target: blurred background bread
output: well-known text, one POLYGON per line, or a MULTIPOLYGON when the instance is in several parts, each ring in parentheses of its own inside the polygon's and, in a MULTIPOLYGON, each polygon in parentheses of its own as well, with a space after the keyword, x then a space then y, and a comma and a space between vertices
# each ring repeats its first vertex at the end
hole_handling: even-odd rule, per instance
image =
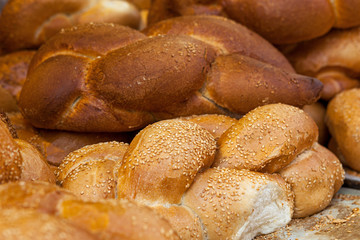
POLYGON ((316 38, 325 34, 332 28, 351 28, 360 24, 360 18, 358 14, 360 7, 360 3, 356 0, 337 0, 333 1, 321 0, 309 0, 301 1, 293 0, 284 2, 279 0, 275 2, 262 0, 258 1, 246 0, 225 0, 221 1, 215 0, 154 0, 150 8, 148 21, 150 25, 165 19, 179 16, 190 15, 200 15, 200 14, 225 16, 240 23, 256 32, 269 41, 275 44, 287 44, 294 43, 316 38))
POLYGON ((140 24, 140 14, 138 9, 130 2, 119 0, 114 1, 100 0, 93 1, 87 0, 68 0, 60 2, 56 0, 43 0, 37 1, 25 0, 9 0, 2 10, 0 21, 0 26, 1 52, 6 53, 22 49, 37 48, 48 39, 63 28, 79 24, 94 22, 104 22, 120 24, 133 27, 138 28, 140 24))

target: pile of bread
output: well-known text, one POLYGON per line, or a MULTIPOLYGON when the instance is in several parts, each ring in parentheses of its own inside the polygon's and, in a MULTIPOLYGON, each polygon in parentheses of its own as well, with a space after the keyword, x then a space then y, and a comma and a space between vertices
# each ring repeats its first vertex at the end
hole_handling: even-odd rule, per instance
POLYGON ((0 110, 0 239, 252 239, 258 235, 270 233, 288 224, 292 218, 305 218, 326 208, 344 181, 344 165, 360 172, 360 131, 359 46, 360 5, 355 1, 309 1, 277 4, 266 1, 200 1, 194 0, 180 1, 158 0, 150 1, 68 0, 59 2, 55 0, 9 0, 2 10, 0 17, 0 110))

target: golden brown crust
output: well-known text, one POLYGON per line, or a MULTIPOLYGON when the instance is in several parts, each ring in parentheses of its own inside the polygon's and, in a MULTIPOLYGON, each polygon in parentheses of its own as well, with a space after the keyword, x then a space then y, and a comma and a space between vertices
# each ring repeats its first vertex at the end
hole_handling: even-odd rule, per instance
POLYGON ((119 108, 153 112, 158 112, 170 105, 184 101, 193 93, 200 89, 205 80, 205 75, 210 63, 214 58, 214 53, 212 48, 200 41, 186 36, 179 36, 167 35, 165 36, 157 36, 139 41, 109 53, 106 57, 98 60, 93 63, 90 71, 92 78, 88 79, 87 83, 95 91, 97 96, 102 96, 106 101, 110 102, 115 101, 114 106, 119 108), (119 73, 121 73, 122 78, 119 82, 119 73), (152 89, 150 92, 146 89, 152 89))
POLYGON ((213 166, 241 169, 245 169, 272 173, 278 171, 287 165, 300 153, 306 149, 309 149, 318 138, 318 129, 316 123, 302 110, 295 107, 283 104, 271 104, 254 109, 238 121, 239 122, 222 135, 219 141, 219 148, 217 152, 213 166))
POLYGON ((329 205, 335 193, 339 190, 343 183, 344 179, 344 170, 340 162, 333 153, 324 147, 316 143, 315 143, 311 149, 303 152, 294 159, 291 164, 282 169, 279 173, 291 186, 292 191, 294 192, 295 198, 294 217, 297 218, 305 217, 313 214, 319 212, 329 205))
POLYGON ((46 42, 46 44, 39 49, 33 59, 30 66, 29 72, 41 63, 59 53, 73 51, 78 55, 89 58, 94 58, 105 55, 109 52, 139 40, 146 38, 146 36, 138 31, 127 27, 109 23, 91 23, 89 24, 79 25, 63 29, 53 38, 46 42), (99 43, 99 36, 103 40, 101 45, 99 43))
POLYGON ((93 202, 87 202, 74 200, 64 201, 60 207, 58 213, 62 218, 66 219, 76 225, 86 229, 96 235, 101 239, 118 240, 126 239, 133 240, 139 239, 158 240, 175 240, 180 238, 178 236, 170 226, 169 223, 158 215, 148 207, 139 205, 134 202, 123 199, 118 199, 116 200, 112 200, 93 202))
POLYGON ((12 137, 12 136, 6 125, 3 121, 0 121, 0 184, 6 182, 19 180, 21 175, 21 167, 23 162, 18 146, 12 137))
POLYGON ((360 130, 359 126, 360 122, 360 88, 355 88, 357 89, 348 90, 341 93, 331 100, 327 107, 326 118, 326 122, 330 132, 332 136, 337 143, 341 153, 344 157, 346 164, 350 167, 355 170, 360 171, 360 164, 359 160, 360 156, 360 130))
POLYGON ((130 144, 129 149, 118 169, 117 197, 125 197, 133 199, 139 202, 152 203, 169 203, 173 204, 180 203, 182 195, 191 185, 197 173, 202 171, 207 168, 212 164, 215 154, 216 144, 212 135, 206 130, 194 123, 177 119, 161 121, 148 126, 137 135, 130 144))
POLYGON ((251 239, 260 233, 271 232, 270 228, 277 228, 277 225, 281 226, 291 220, 293 204, 293 197, 289 188, 283 179, 276 175, 266 174, 244 170, 210 168, 198 176, 196 180, 184 197, 183 203, 199 215, 205 228, 205 232, 208 239, 251 239), (266 220, 259 216, 266 208, 266 220), (262 221, 266 222, 266 227, 262 226, 262 221), (268 190, 272 194, 266 194, 268 190))
POLYGON ((99 239, 82 228, 79 228, 60 218, 50 215, 42 213, 29 209, 21 209, 11 208, 9 209, 4 209, 0 211, 0 239, 15 240, 21 239, 26 240, 31 240, 35 239, 42 240, 46 240, 50 239, 57 240, 69 239, 80 240, 86 239, 91 240, 99 239))
POLYGON ((86 146, 70 153, 62 162, 56 172, 57 180, 62 187, 72 192, 81 199, 94 201, 102 199, 113 198, 115 197, 116 180, 115 175, 115 165, 119 162, 123 161, 123 157, 128 148, 128 144, 116 142, 106 142, 86 146))
POLYGON ((217 49, 217 53, 220 54, 239 53, 276 66, 290 72, 294 71, 293 69, 284 56, 275 48, 265 40, 255 33, 243 26, 223 17, 209 16, 184 16, 162 21, 142 31, 149 36, 154 36, 162 34, 175 35, 184 34, 200 40, 212 45, 217 49))

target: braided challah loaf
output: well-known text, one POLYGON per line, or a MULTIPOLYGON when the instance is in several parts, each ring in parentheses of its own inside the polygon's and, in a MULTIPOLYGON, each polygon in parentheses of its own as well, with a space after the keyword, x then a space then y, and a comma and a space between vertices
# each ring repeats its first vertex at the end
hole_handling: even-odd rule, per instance
POLYGON ((294 43, 315 38, 325 34, 332 28, 348 28, 360 25, 360 17, 358 13, 360 9, 360 2, 356 0, 305 0, 301 1, 295 0, 288 1, 244 0, 154 0, 149 12, 148 23, 151 25, 162 20, 179 16, 204 14, 209 15, 223 15, 244 25, 258 33, 266 39, 275 44, 285 44, 294 43))
MULTIPOLYGON (((152 124, 141 130, 129 145, 113 142, 103 143, 85 147, 68 155, 57 170, 57 177, 60 184, 82 199, 96 201, 106 198, 127 198, 151 207, 169 221, 172 226, 182 239, 250 239, 261 233, 268 233, 280 226, 284 226, 293 217, 304 217, 320 211, 326 207, 342 184, 344 177, 344 171, 338 159, 328 150, 316 143, 318 134, 315 122, 304 112, 298 108, 282 104, 271 104, 254 109, 234 124, 230 124, 217 143, 210 132, 199 126, 203 124, 209 128, 212 116, 214 123, 225 120, 215 115, 206 115, 198 124, 193 122, 195 118, 165 120, 152 124)), ((214 131, 218 124, 212 124, 214 131)))
POLYGON ((317 79, 295 74, 286 59, 273 47, 254 33, 227 19, 216 17, 197 16, 190 18, 181 18, 174 21, 173 29, 178 24, 180 29, 189 24, 196 25, 195 33, 160 35, 149 28, 148 33, 155 36, 148 37, 133 29, 110 24, 94 24, 79 26, 61 32, 44 44, 34 57, 29 68, 28 75, 20 96, 19 104, 25 117, 36 127, 77 131, 129 131, 141 128, 152 122, 164 119, 196 114, 217 113, 239 116, 260 105, 281 102, 297 106, 301 106, 315 102, 319 97, 322 85, 317 79))
POLYGON ((116 23, 129 26, 136 28, 140 25, 140 14, 137 8, 129 2, 121 0, 52 0, 9 0, 2 10, 0 18, 0 52, 11 52, 17 50, 28 48, 37 48, 48 39, 65 27, 69 27, 74 25, 95 22, 103 22, 116 23))

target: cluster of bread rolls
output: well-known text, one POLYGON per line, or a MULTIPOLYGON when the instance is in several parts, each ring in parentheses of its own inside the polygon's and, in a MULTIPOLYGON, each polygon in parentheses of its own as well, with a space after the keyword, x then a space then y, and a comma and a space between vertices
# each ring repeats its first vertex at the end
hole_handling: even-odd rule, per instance
POLYGON ((127 0, 68 0, 59 2, 55 0, 9 0, 0 14, 0 55, 0 76, 0 238, 11 239, 252 239, 258 235, 270 233, 289 223, 291 219, 307 217, 326 208, 344 181, 344 171, 340 162, 359 172, 359 89, 341 92, 359 86, 358 45, 360 18, 357 13, 360 8, 358 1, 325 0, 280 2, 235 0, 127 0), (326 148, 330 133, 332 137, 330 142, 335 155, 326 148), (280 44, 297 43, 275 47, 271 43, 280 44), (330 31, 332 27, 345 29, 330 31))
POLYGON ((343 183, 344 171, 340 162, 330 151, 316 142, 318 135, 316 124, 304 111, 292 106, 280 104, 271 104, 252 110, 239 120, 223 116, 209 115, 161 121, 150 125, 139 132, 130 144, 111 142, 90 145, 70 153, 63 161, 56 172, 58 183, 64 188, 72 192, 84 201, 95 201, 114 198, 118 199, 127 198, 150 207, 167 219, 182 239, 250 239, 259 234, 269 233, 278 227, 287 224, 292 217, 305 217, 320 211, 326 207, 343 183), (221 126, 226 126, 220 131, 221 126))

